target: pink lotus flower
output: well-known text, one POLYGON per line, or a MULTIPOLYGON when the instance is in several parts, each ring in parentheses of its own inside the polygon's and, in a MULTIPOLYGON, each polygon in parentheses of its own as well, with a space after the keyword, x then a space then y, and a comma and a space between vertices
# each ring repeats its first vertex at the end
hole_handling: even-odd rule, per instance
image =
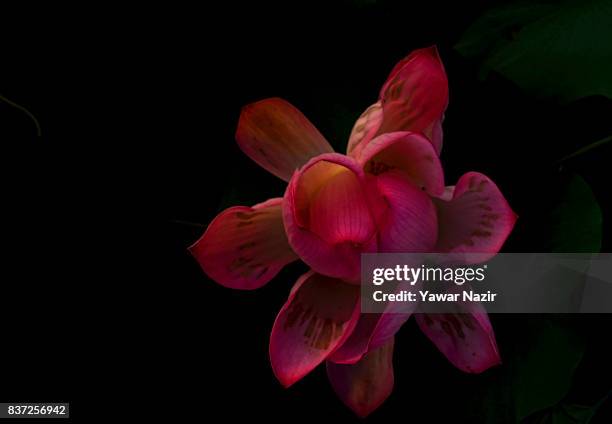
MULTIPOLYGON (((411 313, 361 314, 359 296, 360 255, 365 252, 439 252, 480 253, 492 256, 499 251, 514 225, 516 217, 496 185, 482 173, 470 172, 462 176, 455 186, 445 188, 443 172, 438 156, 442 146, 442 118, 448 102, 448 86, 445 72, 435 46, 413 52, 395 66, 380 92, 379 100, 364 111, 351 132, 346 155, 335 153, 325 139, 303 114, 283 99, 271 98, 246 106, 241 113, 236 138, 243 151, 261 166, 289 183, 284 196, 251 207, 239 206, 226 209, 214 219, 204 234, 190 249, 204 271, 213 279, 224 286, 237 289, 255 289, 267 283, 288 263, 301 258, 312 270, 299 278, 274 323, 270 341, 270 358, 274 374, 287 388, 325 361, 330 382, 342 401, 360 416, 366 416, 380 405, 391 393, 394 381, 392 359, 395 334, 411 313)), ((415 315, 419 326, 451 363, 465 372, 479 373, 500 362, 494 333, 485 310, 479 306, 459 305, 461 314, 415 315)))

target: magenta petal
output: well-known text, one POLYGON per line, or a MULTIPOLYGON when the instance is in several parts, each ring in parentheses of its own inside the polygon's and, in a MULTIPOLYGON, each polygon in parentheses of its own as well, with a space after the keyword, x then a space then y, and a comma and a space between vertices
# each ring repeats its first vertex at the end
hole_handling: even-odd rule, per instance
POLYGON ((500 250, 503 244, 513 228, 517 217, 496 185, 489 178, 482 174, 470 171, 462 176, 455 187, 451 201, 447 201, 436 199, 436 205, 438 210, 439 236, 435 251, 455 253, 473 253, 486 254, 485 256, 479 255, 479 261, 487 260, 500 250))
POLYGON ((417 322, 421 329, 454 366, 465 372, 472 373, 480 373, 493 366, 501 363, 493 329, 485 309, 481 304, 474 302, 458 303, 459 312, 455 314, 415 314, 417 322))
MULTIPOLYGON (((443 115, 448 103, 448 83, 442 62, 435 47, 430 47, 414 51, 395 66, 381 90, 380 97, 383 108, 383 118, 378 131, 378 135, 396 131, 406 131, 423 132, 432 131, 437 121, 441 122, 443 115)), ((437 149, 441 146, 441 141, 436 141, 437 149)))
POLYGON ((293 176, 285 194, 283 206, 283 216, 289 242, 296 253, 315 271, 325 275, 355 281, 359 279, 360 259, 361 252, 371 249, 375 241, 375 225, 370 208, 366 191, 365 177, 359 164, 352 158, 338 154, 326 154, 313 159, 293 176))
POLYGON ((444 192, 439 196, 437 196, 439 200, 442 200, 448 202, 452 200, 454 194, 455 186, 446 186, 444 192))
POLYGON ((403 312, 391 312, 380 314, 362 314, 354 330, 344 343, 328 357, 328 360, 340 364, 353 364, 359 361, 369 352, 379 348, 393 338, 402 325, 410 318, 411 313, 403 312))
MULTIPOLYGON (((384 313, 375 314, 371 313, 362 313, 355 329, 347 339, 328 359, 329 360, 337 363, 350 364, 357 362, 368 352, 378 348, 394 337, 404 323, 407 321, 418 306, 418 302, 413 302, 409 304, 393 302, 387 305, 384 313)), ((406 287, 406 283, 401 283, 396 287, 396 292, 409 289, 411 287, 406 287)))
POLYGON ((442 145, 442 123, 444 112, 448 104, 448 83, 444 68, 435 47, 416 50, 396 64, 380 91, 379 101, 368 107, 357 120, 351 132, 346 153, 358 158, 364 148, 376 137, 383 134, 400 131, 410 131, 425 134, 434 147, 435 151, 439 156, 442 145))
POLYGON ((429 252, 433 250, 437 237, 437 220, 435 207, 430 197, 424 192, 409 181, 400 171, 388 171, 375 178, 379 192, 386 201, 388 207, 386 213, 379 223, 378 246, 378 252, 429 252))
POLYGON ((285 265, 298 258, 289 246, 282 222, 282 198, 276 198, 252 207, 239 206, 229 208, 218 215, 210 224, 202 237, 192 245, 189 249, 207 275, 221 285, 236 289, 257 289, 272 279, 285 265))
POLYGON ((358 158, 367 173, 377 175, 390 170, 397 170, 403 172, 412 183, 432 196, 440 196, 444 191, 444 176, 442 166, 435 149, 427 138, 420 134, 402 131, 384 134, 375 138, 362 151, 358 158))
POLYGON ((236 139, 240 147, 248 156, 265 169, 287 182, 295 170, 303 165, 312 158, 320 154, 333 152, 333 149, 312 123, 296 108, 286 101, 279 98, 270 98, 245 106, 241 113, 236 134, 236 139))
POLYGON ((320 188, 316 194, 310 199, 310 211, 308 224, 311 231, 320 236, 326 242, 335 244, 342 243, 362 243, 372 238, 373 224, 362 183, 356 175, 348 169, 337 173, 329 178, 320 188))
POLYGON ((343 364, 352 364, 357 362, 366 354, 369 349, 371 340, 380 320, 382 314, 362 313, 354 330, 344 343, 328 357, 328 361, 343 364))
POLYGON ((442 118, 436 120, 436 121, 423 131, 423 132, 431 142, 434 148, 438 155, 439 155, 442 149, 443 141, 443 137, 442 118))
POLYGON ((327 361, 327 374, 333 389, 343 402, 360 417, 365 417, 379 407, 388 397, 392 392, 394 383, 393 360, 394 339, 390 339, 387 343, 377 349, 370 352, 355 364, 339 364, 327 361))
POLYGON ((381 314, 380 318, 370 340, 370 343, 368 347, 368 351, 378 348, 394 337, 397 332, 399 331, 403 324, 407 322, 412 315, 412 311, 408 312, 406 311, 407 307, 403 305, 396 311, 392 311, 397 305, 393 304, 388 307, 386 313, 381 314))
POLYGON ((346 339, 356 325, 360 313, 359 288, 336 279, 324 276, 310 271, 298 279, 287 301, 278 314, 272 330, 269 350, 271 363, 274 373, 283 386, 289 387, 312 370, 346 339))
POLYGON ((363 149, 375 136, 382 122, 382 106, 380 101, 368 107, 357 120, 350 135, 346 153, 354 157, 358 157, 363 149))

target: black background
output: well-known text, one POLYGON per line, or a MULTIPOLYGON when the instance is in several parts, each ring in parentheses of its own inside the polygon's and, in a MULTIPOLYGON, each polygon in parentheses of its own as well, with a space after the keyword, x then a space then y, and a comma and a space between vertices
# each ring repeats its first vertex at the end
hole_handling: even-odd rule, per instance
MULTIPOLYGON (((4 255, 1 317, 5 334, 1 399, 8 401, 71 401, 76 415, 87 405, 115 399, 134 400, 156 413, 205 418, 214 415, 237 421, 262 419, 275 421, 356 420, 331 391, 322 366, 287 391, 274 379, 267 356, 268 337, 274 318, 304 265, 292 264, 265 287, 255 292, 230 291, 209 280, 185 249, 202 234, 204 228, 176 221, 206 224, 223 208, 236 204, 250 205, 283 194, 284 183, 249 160, 235 144, 234 133, 241 106, 266 97, 283 97, 303 111, 338 151, 343 152, 353 121, 375 98, 393 64, 414 49, 437 44, 449 78, 450 102, 446 115, 442 160, 448 185, 469 170, 484 172, 497 183, 520 218, 503 251, 546 251, 547 216, 569 171, 580 173, 592 187, 604 214, 604 251, 610 251, 609 145, 561 167, 555 161, 580 147, 611 134, 612 101, 594 96, 565 106, 530 97, 498 75, 479 81, 477 64, 458 55, 452 48, 468 25, 490 6, 489 2, 449 5, 431 2, 336 3, 318 7, 306 2, 281 5, 181 5, 127 9, 55 10, 79 18, 50 22, 49 15, 25 16, 24 23, 8 40, 19 40, 5 60, 1 94, 26 107, 39 119, 44 137, 36 138, 34 125, 22 113, 1 103, 4 255)), ((395 356, 396 386, 391 398, 368 419, 385 423, 392 420, 469 422, 465 410, 473 389, 488 375, 468 376, 453 368, 411 321, 398 333, 395 356)), ((604 349, 610 322, 609 317, 580 317, 574 319, 589 344, 572 392, 575 399, 594 400, 610 389, 609 350, 604 349)), ((520 331, 521 317, 493 316, 501 356, 520 331)))

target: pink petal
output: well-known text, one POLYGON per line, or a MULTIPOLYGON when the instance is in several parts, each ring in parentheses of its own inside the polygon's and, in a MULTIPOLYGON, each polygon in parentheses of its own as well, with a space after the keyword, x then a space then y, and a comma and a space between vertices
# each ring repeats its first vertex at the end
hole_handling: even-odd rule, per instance
POLYGON ((368 348, 369 351, 376 349, 391 340, 400 329, 404 323, 406 323, 412 314, 412 311, 406 312, 407 307, 406 305, 390 304, 385 313, 381 314, 380 318, 374 332, 372 334, 368 348), (402 307, 402 311, 398 310, 402 307), (396 311, 392 310, 394 309, 399 309, 396 311))
POLYGON ((455 186, 446 186, 444 191, 439 197, 438 195, 438 199, 448 202, 452 200, 455 188, 455 186))
POLYGON ((270 98, 245 106, 241 113, 236 134, 236 139, 241 149, 252 159, 266 170, 286 181, 290 179, 294 171, 303 165, 310 159, 320 154, 333 152, 333 149, 311 122, 296 108, 286 101, 279 98, 270 98))
POLYGON ((445 110, 448 104, 448 83, 444 68, 435 46, 427 48, 416 50, 395 65, 380 92, 379 101, 368 107, 357 120, 352 130, 347 148, 347 154, 357 158, 363 149, 376 137, 383 134, 399 131, 410 131, 424 133, 434 146, 435 151, 439 156, 442 146, 442 123, 445 110))
POLYGON ((350 365, 327 362, 327 371, 330 382, 334 390, 343 402, 360 417, 366 417, 383 403, 392 392, 394 383, 393 354, 394 340, 390 339, 387 343, 377 349, 370 352, 357 363, 350 365))
POLYGON ((264 285, 280 271, 282 267, 298 258, 290 247, 285 234, 282 219, 282 198, 276 198, 252 207, 238 206, 229 208, 218 215, 210 224, 202 237, 192 245, 189 249, 207 275, 223 286, 238 289, 255 289, 264 285))
POLYGON ((288 387, 303 377, 320 363, 338 346, 344 341, 355 327, 360 314, 359 287, 310 271, 299 279, 292 290, 289 298, 279 313, 272 329, 269 352, 272 367, 276 376, 283 386, 288 387))
POLYGON ((436 204, 438 211, 439 235, 436 250, 440 252, 486 254, 478 256, 480 261, 487 260, 500 250, 506 239, 512 230, 517 218, 498 188, 489 178, 482 174, 474 172, 470 172, 463 175, 459 180, 454 190, 452 200, 448 201, 436 199, 436 204))
POLYGON ((435 207, 430 197, 423 191, 407 180, 402 173, 394 170, 382 173, 376 179, 378 190, 382 197, 386 200, 387 210, 383 218, 379 223, 378 246, 378 252, 429 252, 433 250, 437 237, 437 220, 435 207))
POLYGON ((434 148, 438 155, 439 155, 442 149, 443 141, 443 133, 442 122, 443 118, 441 118, 436 120, 436 121, 423 131, 423 132, 431 142, 434 148))
POLYGON ((457 302, 458 314, 415 314, 417 322, 421 329, 454 366, 465 372, 472 373, 480 373, 493 366, 501 363, 493 329, 485 309, 478 302, 457 302))
POLYGON ((353 364, 360 360, 369 350, 370 342, 381 318, 382 314, 362 313, 354 330, 344 343, 329 356, 327 360, 341 364, 353 364))
MULTIPOLYGON (((413 302, 409 304, 393 302, 387 305, 383 314, 366 313, 362 313, 355 329, 347 339, 327 360, 338 363, 349 364, 357 362, 368 352, 378 348, 392 339, 403 324, 407 321, 418 306, 418 302, 413 302)), ((407 283, 399 283, 395 291, 397 292, 411 288, 406 286, 407 283)))
POLYGON ((393 338, 402 325, 410 318, 411 313, 399 312, 390 312, 381 314, 363 313, 360 317, 355 329, 343 344, 328 357, 328 361, 340 364, 353 364, 359 361, 369 352, 379 348, 393 338))
POLYGON ((354 157, 358 157, 361 151, 376 134, 382 122, 382 106, 380 101, 368 107, 357 120, 350 135, 346 153, 354 157))
MULTIPOLYGON (((427 48, 416 50, 396 65, 383 86, 380 93, 380 98, 383 108, 383 118, 377 134, 382 134, 397 131, 410 131, 419 132, 432 131, 441 120, 448 103, 448 83, 444 68, 435 46, 427 48)), ((440 140, 436 140, 435 144, 438 151, 441 146, 440 140)))
POLYGON ((372 248, 372 244, 376 242, 374 221, 368 203, 368 196, 366 192, 365 177, 361 168, 355 160, 341 154, 326 154, 313 159, 292 177, 284 197, 283 210, 284 222, 290 244, 299 257, 317 272, 330 276, 351 280, 359 280, 360 254, 372 248))
POLYGON ((367 173, 377 175, 390 170, 398 170, 404 173, 412 183, 434 197, 440 195, 444 192, 444 178, 442 166, 437 154, 429 140, 421 134, 406 132, 395 132, 381 135, 372 140, 361 152, 358 159, 367 173))

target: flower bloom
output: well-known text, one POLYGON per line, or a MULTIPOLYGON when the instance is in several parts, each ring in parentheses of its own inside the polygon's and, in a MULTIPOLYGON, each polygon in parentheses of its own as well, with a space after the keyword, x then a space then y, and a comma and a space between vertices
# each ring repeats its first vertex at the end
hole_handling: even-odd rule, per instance
MULTIPOLYGON (((238 206, 223 211, 211 223, 204 234, 190 249, 204 271, 218 283, 233 289, 255 289, 269 282, 285 265, 299 258, 312 269, 297 280, 275 321, 270 338, 270 359, 275 376, 287 388, 325 361, 328 375, 335 392, 357 415, 367 416, 391 394, 394 380, 392 359, 395 334, 411 314, 404 310, 400 313, 360 314, 360 255, 365 252, 417 252, 480 253, 483 260, 497 254, 515 224, 516 217, 496 185, 482 173, 468 172, 454 186, 446 187, 439 155, 442 145, 442 120, 448 101, 447 77, 435 46, 414 51, 394 67, 380 92, 378 101, 366 109, 356 122, 350 136, 346 155, 337 153, 303 114, 283 99, 273 98, 250 104, 242 110, 235 138, 245 153, 268 171, 289 183, 284 195, 250 207, 238 206)), ((500 362, 494 333, 485 310, 479 304, 457 304, 458 314, 415 314, 419 327, 455 367, 465 372, 479 373, 500 362)))

